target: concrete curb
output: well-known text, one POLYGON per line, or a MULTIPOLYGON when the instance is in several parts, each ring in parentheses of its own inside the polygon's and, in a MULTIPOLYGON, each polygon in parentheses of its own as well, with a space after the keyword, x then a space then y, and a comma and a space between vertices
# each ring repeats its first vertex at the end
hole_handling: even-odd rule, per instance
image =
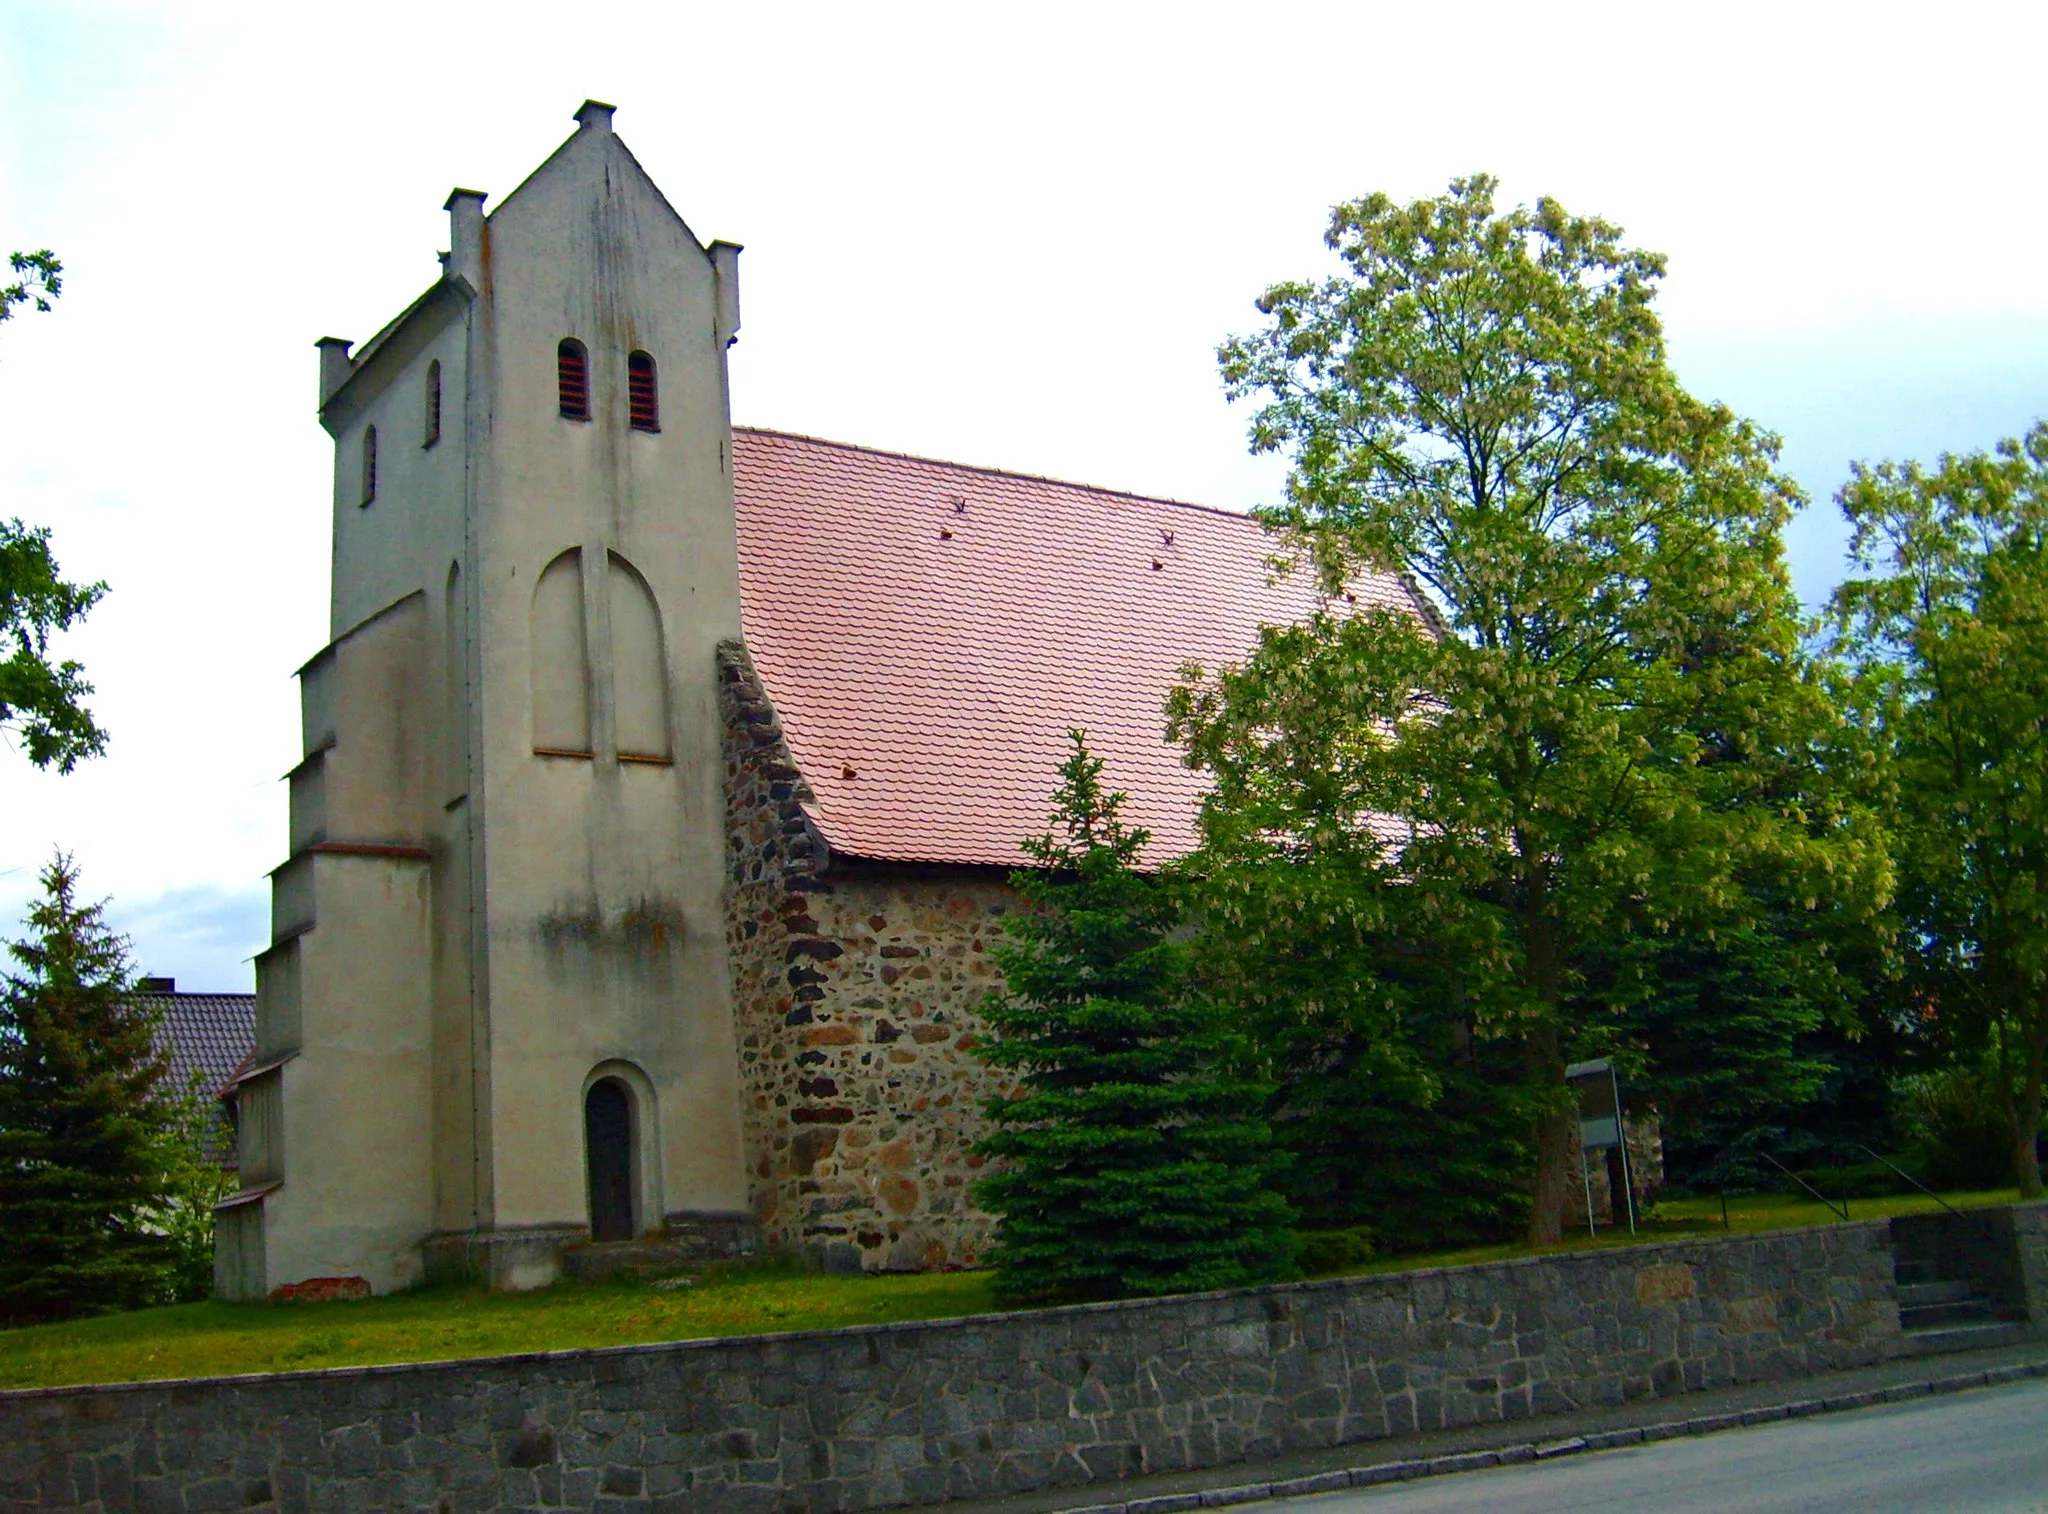
POLYGON ((2048 1360, 1995 1367, 1963 1374, 1742 1410, 1483 1450, 1381 1462, 1298 1477, 1183 1493, 1065 1507, 1056 1514, 1171 1514, 1333 1492, 1555 1458, 1689 1436, 1704 1435, 1776 1421, 1822 1415, 2048 1377, 2048 1360))

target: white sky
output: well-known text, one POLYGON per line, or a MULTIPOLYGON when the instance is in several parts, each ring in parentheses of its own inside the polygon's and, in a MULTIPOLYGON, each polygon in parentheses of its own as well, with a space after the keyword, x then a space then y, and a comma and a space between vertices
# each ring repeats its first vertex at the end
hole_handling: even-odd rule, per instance
POLYGON ((66 649, 87 663, 111 755, 57 779, 0 750, 0 935, 11 935, 40 863, 65 846, 135 943, 138 966, 195 988, 244 989, 268 929, 265 872, 284 857, 284 772, 298 755, 294 668, 320 647, 326 626, 329 444, 314 420, 315 337, 365 338, 433 280, 452 185, 504 195, 573 128, 568 116, 587 95, 618 104, 617 128, 699 235, 742 242, 743 335, 732 356, 736 420, 1242 508, 1272 497, 1279 468, 1244 456, 1243 419, 1221 399, 1212 353, 1266 283, 1323 269, 1319 238, 1329 204, 1376 189, 1415 198, 1479 168, 1500 174, 1508 200, 1551 194, 1671 256, 1663 308, 1681 377, 1781 432, 1788 464, 1816 500, 1792 540, 1802 593, 1816 601, 1837 578, 1842 533, 1829 500, 1852 459, 1981 447, 2048 412, 2040 73, 2048 7, 2013 5, 1119 5, 358 4, 331 6, 0 0, 0 250, 52 246, 68 269, 58 312, 0 326, 0 512, 50 526, 68 576, 109 580, 113 593, 66 649))

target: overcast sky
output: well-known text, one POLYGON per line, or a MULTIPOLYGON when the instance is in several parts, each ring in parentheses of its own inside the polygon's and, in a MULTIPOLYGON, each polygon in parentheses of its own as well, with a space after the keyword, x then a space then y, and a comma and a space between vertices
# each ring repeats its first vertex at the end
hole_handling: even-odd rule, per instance
POLYGON ((0 932, 9 935, 52 847, 70 848, 148 970, 192 988, 246 989, 268 926, 266 872, 285 855, 285 773, 299 751, 294 671, 325 639, 330 447, 315 421, 315 337, 365 338, 433 280, 453 185, 504 195, 565 136, 584 97, 616 103, 618 130, 701 238, 742 242, 743 335, 732 357, 736 421, 1242 508, 1274 497, 1279 467, 1244 455, 1243 420, 1220 396, 1212 353, 1266 283, 1320 271, 1327 207, 1373 189, 1415 198, 1484 168, 1518 201, 1550 193, 1670 256, 1663 311, 1681 378, 1780 432, 1788 465, 1816 501, 1792 537, 1800 591, 1815 602, 1839 576, 1842 532, 1830 499, 1851 460, 1983 447, 2048 412, 2040 80, 2048 7, 2036 5, 1234 5, 546 5, 0 2, 0 250, 51 246, 67 265, 59 310, 0 326, 0 512, 50 526, 67 575, 109 581, 113 593, 65 648, 88 664, 111 755, 58 779, 0 751, 0 932))

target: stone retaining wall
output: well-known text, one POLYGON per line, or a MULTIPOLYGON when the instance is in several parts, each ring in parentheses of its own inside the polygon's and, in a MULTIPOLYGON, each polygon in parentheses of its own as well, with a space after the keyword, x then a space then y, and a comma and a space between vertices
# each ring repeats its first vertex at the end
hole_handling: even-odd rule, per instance
MULTIPOLYGON (((1128 1475, 1254 1461, 1274 1454, 1875 1363, 1902 1350, 1887 1223, 1883 1221, 1150 1301, 880 1327, 434 1364, 163 1384, 0 1393, 0 1510, 524 1510, 849 1511, 1096 1482, 1128 1475)), ((2043 1226, 2030 1205, 2024 1233, 2038 1246, 2043 1226)))

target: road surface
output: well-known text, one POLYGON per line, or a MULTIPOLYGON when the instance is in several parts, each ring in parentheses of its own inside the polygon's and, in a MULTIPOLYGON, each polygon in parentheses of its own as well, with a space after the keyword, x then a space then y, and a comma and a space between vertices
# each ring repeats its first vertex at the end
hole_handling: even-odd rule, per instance
POLYGON ((1648 1509, 1663 1514, 1788 1514, 1838 1510, 1850 1514, 2048 1514, 2048 1379, 1511 1467, 1445 1476, 1403 1485, 1286 1501, 1286 1514, 1538 1514, 1648 1509))

